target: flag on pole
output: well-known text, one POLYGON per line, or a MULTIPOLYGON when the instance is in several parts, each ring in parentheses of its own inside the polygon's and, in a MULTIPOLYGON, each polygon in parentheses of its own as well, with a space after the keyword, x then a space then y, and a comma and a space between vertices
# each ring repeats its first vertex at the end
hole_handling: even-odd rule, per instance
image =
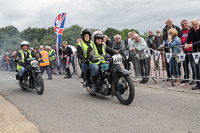
POLYGON ((55 20, 55 36, 56 40, 55 38, 56 42, 56 53, 57 53, 56 57, 57 61, 57 65, 60 66, 59 56, 59 52, 60 46, 61 41, 64 28, 64 26, 66 15, 68 13, 62 13, 58 15, 55 20))

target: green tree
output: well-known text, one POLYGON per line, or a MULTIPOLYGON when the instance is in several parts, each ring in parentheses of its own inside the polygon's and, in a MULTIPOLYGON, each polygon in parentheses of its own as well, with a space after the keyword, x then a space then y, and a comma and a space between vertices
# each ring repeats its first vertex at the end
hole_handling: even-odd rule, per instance
POLYGON ((104 31, 104 35, 107 35, 109 39, 110 38, 113 42, 114 40, 114 35, 119 34, 121 34, 121 31, 118 30, 113 28, 108 28, 104 31))
POLYGON ((68 41, 69 44, 72 45, 76 46, 77 41, 76 43, 76 41, 79 37, 80 39, 80 33, 82 29, 83 28, 77 25, 72 25, 71 27, 67 28, 64 29, 62 38, 63 42, 64 40, 68 41))

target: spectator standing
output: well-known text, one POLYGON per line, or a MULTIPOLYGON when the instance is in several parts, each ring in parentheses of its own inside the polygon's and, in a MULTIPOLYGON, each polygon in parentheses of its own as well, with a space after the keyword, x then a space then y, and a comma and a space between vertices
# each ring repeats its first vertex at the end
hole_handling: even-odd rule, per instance
MULTIPOLYGON (((168 32, 169 36, 168 34, 168 40, 164 43, 164 47, 168 47, 172 50, 170 50, 173 54, 169 62, 169 66, 170 74, 174 76, 176 78, 176 82, 172 84, 174 87, 175 85, 175 87, 180 85, 181 72, 180 67, 181 69, 181 63, 178 63, 176 59, 177 54, 182 52, 181 44, 181 40, 178 36, 178 31, 177 33, 176 29, 170 29, 168 32)), ((163 47, 162 45, 161 47, 163 47)))
POLYGON ((71 56, 71 63, 73 68, 73 72, 72 75, 76 73, 75 59, 75 55, 77 51, 76 47, 72 46, 73 45, 68 45, 72 50, 73 54, 71 56))
POLYGON ((107 45, 105 46, 109 46, 111 49, 113 44, 112 41, 109 39, 108 39, 107 35, 104 35, 103 42, 107 45))
POLYGON ((14 62, 12 57, 13 53, 12 51, 9 51, 9 63, 10 69, 8 70, 13 71, 13 62, 14 62))
MULTIPOLYGON (((161 56, 162 64, 162 68, 165 68, 165 58, 164 49, 160 47, 163 43, 163 39, 161 34, 161 30, 157 29, 156 32, 155 39, 154 37, 154 42, 155 50, 157 50, 161 52, 160 54, 161 56)), ((158 68, 159 64, 158 66, 159 62, 159 57, 156 63, 156 68, 158 68)))
POLYGON ((17 68, 16 67, 15 56, 16 58, 16 51, 14 51, 12 56, 13 64, 13 70, 14 72, 17 68))
POLYGON ((127 35, 127 37, 124 42, 127 50, 128 48, 129 50, 130 45, 133 40, 132 39, 133 34, 135 34, 135 32, 128 32, 127 35))
MULTIPOLYGON (((153 49, 154 50, 155 50, 154 41, 155 36, 153 30, 150 30, 149 33, 149 35, 146 40, 147 44, 148 47, 153 49)), ((151 55, 153 53, 151 49, 151 55)))
POLYGON ((9 57, 9 52, 6 52, 6 71, 9 71, 9 59, 10 55, 9 57))
POLYGON ((71 57, 73 53, 71 48, 68 46, 68 42, 67 41, 63 41, 62 43, 63 49, 63 57, 64 65, 66 69, 67 76, 63 78, 71 78, 72 77, 70 71, 70 66, 69 66, 71 61, 71 57))
MULTIPOLYGON (((190 49, 184 49, 186 48, 182 47, 183 50, 186 55, 185 57, 185 61, 183 62, 184 74, 184 79, 189 79, 190 75, 189 66, 190 63, 192 70, 192 74, 193 78, 191 79, 195 79, 195 64, 192 54, 192 47, 188 48, 190 49)), ((189 31, 190 29, 189 24, 187 20, 182 20, 181 25, 182 28, 181 33, 181 44, 184 45, 186 40, 188 36, 189 31)), ((188 80, 182 80, 181 83, 189 82, 188 80)), ((195 84, 195 82, 193 81, 190 82, 191 85, 195 84)))
MULTIPOLYGON (((174 21, 170 18, 167 19, 165 24, 166 24, 165 28, 163 30, 163 40, 165 43, 168 39, 168 32, 169 30, 174 28, 175 29, 177 30, 179 38, 180 36, 180 28, 179 27, 174 25, 173 22, 174 21)), ((165 59, 166 67, 167 77, 170 78, 171 78, 171 75, 169 69, 169 62, 168 64, 166 60, 165 59)), ((165 52, 168 53, 170 52, 169 48, 166 48, 165 46, 165 52)))
POLYGON ((56 62, 56 53, 54 49, 52 49, 49 45, 47 48, 50 60, 50 64, 51 70, 53 74, 56 74, 56 65, 57 67, 56 62))
POLYGON ((114 36, 115 42, 114 42, 112 47, 113 49, 118 51, 125 50, 126 50, 126 45, 125 47, 124 41, 121 40, 121 35, 118 34, 114 36))
MULTIPOLYGON (((192 19, 191 22, 191 27, 192 27, 189 32, 188 35, 187 39, 185 43, 185 48, 188 49, 191 47, 193 48, 194 53, 199 52, 200 52, 200 36, 199 21, 196 17, 195 19, 192 19), (193 42, 192 43, 192 44, 189 43, 193 42)), ((200 62, 197 63, 199 64, 195 64, 196 71, 195 75, 196 73, 196 79, 199 80, 200 80, 200 62)), ((197 85, 193 87, 192 90, 200 89, 200 81, 197 81, 196 84, 197 85)))
POLYGON ((48 80, 52 80, 52 75, 50 67, 50 61, 48 53, 45 49, 44 51, 44 46, 41 45, 40 48, 39 56, 41 60, 42 60, 44 61, 40 63, 41 74, 43 74, 46 69, 46 71, 48 76, 48 80))
POLYGON ((134 34, 134 40, 132 44, 131 44, 129 49, 136 53, 137 51, 139 55, 139 61, 140 67, 139 65, 141 76, 143 76, 143 77, 142 81, 139 82, 144 84, 147 83, 149 78, 148 79, 150 72, 150 68, 149 57, 147 57, 144 51, 145 49, 149 49, 148 48, 146 41, 141 37, 137 34, 134 34))

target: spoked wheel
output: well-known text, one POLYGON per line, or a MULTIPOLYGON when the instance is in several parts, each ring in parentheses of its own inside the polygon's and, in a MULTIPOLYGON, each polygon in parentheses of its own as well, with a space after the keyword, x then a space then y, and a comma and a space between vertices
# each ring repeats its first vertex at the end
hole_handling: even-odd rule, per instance
POLYGON ((135 90, 133 82, 130 76, 128 75, 122 75, 117 78, 119 78, 119 82, 117 86, 118 86, 116 90, 116 95, 118 99, 120 102, 121 103, 125 105, 127 105, 131 104, 135 96, 135 90))
POLYGON ((39 73, 35 75, 35 89, 37 93, 37 94, 42 95, 44 91, 44 85, 42 75, 39 73))

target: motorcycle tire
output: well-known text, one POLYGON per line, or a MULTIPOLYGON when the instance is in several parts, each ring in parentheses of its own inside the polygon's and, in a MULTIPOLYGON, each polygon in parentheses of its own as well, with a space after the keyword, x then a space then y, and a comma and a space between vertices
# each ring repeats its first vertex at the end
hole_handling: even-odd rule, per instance
POLYGON ((123 78, 124 80, 128 85, 128 87, 130 89, 127 90, 129 94, 127 98, 128 99, 124 99, 124 97, 122 96, 125 92, 126 90, 125 86, 126 88, 127 86, 122 85, 124 84, 120 84, 120 88, 117 88, 116 86, 116 94, 117 98, 121 104, 126 105, 127 105, 131 104, 134 99, 135 95, 135 88, 132 80, 130 76, 128 75, 122 75, 118 77, 119 79, 123 78))
POLYGON ((35 84, 35 89, 37 93, 37 94, 42 95, 44 92, 44 84, 42 76, 39 72, 38 74, 35 74, 35 81, 36 79, 35 84))

